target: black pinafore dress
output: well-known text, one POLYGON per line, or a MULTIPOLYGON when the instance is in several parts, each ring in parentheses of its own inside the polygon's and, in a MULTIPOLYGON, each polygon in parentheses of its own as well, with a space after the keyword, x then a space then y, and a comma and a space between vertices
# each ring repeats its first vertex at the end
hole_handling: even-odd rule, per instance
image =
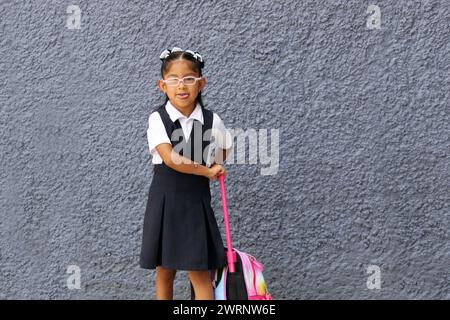
MULTIPOLYGON (((182 173, 172 169, 163 163, 154 165, 153 177, 149 191, 144 220, 140 261, 140 267, 147 269, 154 269, 158 266, 178 270, 210 270, 224 267, 227 263, 223 242, 211 204, 210 182, 207 177, 182 173)), ((207 109, 202 109, 204 120, 203 126, 198 120, 194 120, 190 137, 186 142, 183 134, 180 141, 172 140, 172 132, 176 129, 182 130, 179 121, 172 122, 163 104, 158 110, 174 149, 178 143, 186 143, 190 151, 183 154, 183 147, 178 153, 205 166, 203 152, 210 144, 210 135, 213 119, 213 113, 207 109), (206 131, 207 135, 204 142, 202 136, 206 131)))

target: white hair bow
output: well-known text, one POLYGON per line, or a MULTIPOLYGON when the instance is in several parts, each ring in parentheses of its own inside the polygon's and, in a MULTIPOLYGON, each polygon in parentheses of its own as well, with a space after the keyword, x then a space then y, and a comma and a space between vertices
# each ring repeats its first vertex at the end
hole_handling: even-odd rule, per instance
MULTIPOLYGON (((184 50, 178 47, 173 47, 171 50, 169 49, 164 50, 160 55, 160 60, 164 60, 167 56, 169 56, 171 52, 183 51, 184 50)), ((191 50, 186 50, 184 51, 186 52, 190 53, 193 57, 202 63, 203 63, 203 59, 201 55, 196 51, 195 52, 191 50)))
POLYGON ((197 52, 194 52, 190 50, 186 50, 186 52, 187 52, 194 56, 194 58, 195 58, 201 62, 203 62, 202 56, 196 51, 197 52))

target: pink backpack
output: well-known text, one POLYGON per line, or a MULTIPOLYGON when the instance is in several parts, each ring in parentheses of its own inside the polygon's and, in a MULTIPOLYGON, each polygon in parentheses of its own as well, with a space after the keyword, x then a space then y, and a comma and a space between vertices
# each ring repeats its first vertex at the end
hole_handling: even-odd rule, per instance
POLYGON ((225 186, 225 179, 223 175, 219 177, 221 191, 227 244, 226 253, 228 265, 223 268, 215 270, 212 274, 212 281, 216 300, 272 300, 272 296, 268 291, 263 275, 264 266, 251 255, 238 250, 232 247, 227 208, 225 186))

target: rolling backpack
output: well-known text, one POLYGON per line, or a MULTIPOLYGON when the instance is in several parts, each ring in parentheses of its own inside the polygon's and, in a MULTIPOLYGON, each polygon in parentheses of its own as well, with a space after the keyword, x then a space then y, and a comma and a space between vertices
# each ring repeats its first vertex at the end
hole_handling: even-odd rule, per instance
MULTIPOLYGON (((227 246, 225 248, 227 260, 227 266, 214 270, 211 274, 211 279, 214 292, 215 300, 272 300, 272 296, 268 290, 263 275, 264 265, 255 258, 249 254, 232 247, 228 216, 225 186, 225 178, 222 174, 219 178, 222 200, 227 246)), ((195 299, 195 294, 191 283, 191 299, 195 299)))

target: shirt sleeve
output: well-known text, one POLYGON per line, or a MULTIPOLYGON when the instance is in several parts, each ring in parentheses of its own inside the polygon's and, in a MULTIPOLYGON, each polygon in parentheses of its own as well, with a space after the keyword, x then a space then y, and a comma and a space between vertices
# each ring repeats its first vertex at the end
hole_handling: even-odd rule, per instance
POLYGON ((154 154, 156 146, 162 143, 171 143, 169 138, 167 135, 164 125, 160 116, 158 112, 153 112, 149 117, 147 135, 148 142, 150 154, 154 154))
POLYGON ((215 142, 217 146, 218 147, 222 149, 228 149, 232 147, 233 145, 233 138, 230 132, 225 126, 223 122, 219 116, 215 113, 214 112, 213 124, 212 133, 211 133, 214 138, 215 142))

